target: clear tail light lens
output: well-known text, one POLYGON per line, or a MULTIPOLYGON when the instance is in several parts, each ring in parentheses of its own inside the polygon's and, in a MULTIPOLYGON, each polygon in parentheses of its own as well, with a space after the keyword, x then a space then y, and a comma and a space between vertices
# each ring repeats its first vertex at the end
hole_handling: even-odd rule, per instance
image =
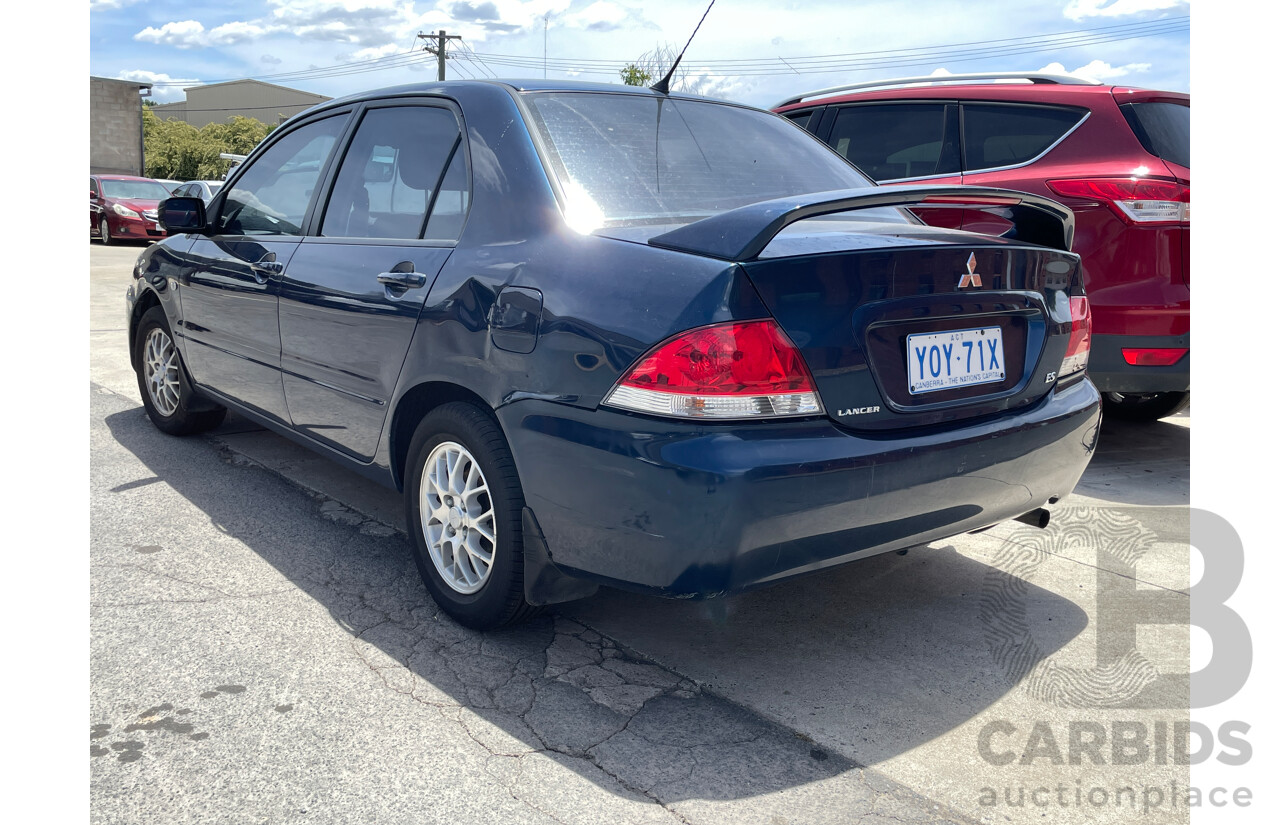
POLYGON ((1071 330, 1067 350, 1058 373, 1060 379, 1085 369, 1087 365, 1091 343, 1091 314, 1087 296, 1070 296, 1071 322, 1071 330))
POLYGON ((1133 178, 1094 178, 1090 179, 1051 180, 1047 184, 1055 194, 1066 197, 1100 201, 1107 205, 1123 220, 1131 224, 1190 224, 1189 186, 1174 182, 1133 178))
POLYGON ((672 417, 708 419, 742 419, 821 414, 822 409, 811 377, 797 349, 772 319, 727 323, 686 331, 658 345, 631 368, 605 398, 603 404, 628 410, 672 417))

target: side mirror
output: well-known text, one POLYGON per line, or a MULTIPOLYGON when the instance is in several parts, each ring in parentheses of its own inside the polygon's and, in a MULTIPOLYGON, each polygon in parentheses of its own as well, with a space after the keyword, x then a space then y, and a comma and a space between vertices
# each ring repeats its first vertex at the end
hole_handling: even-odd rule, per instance
POLYGON ((202 232, 206 227, 205 205, 200 198, 184 197, 171 197, 160 202, 158 209, 158 221, 169 233, 188 232, 202 232))

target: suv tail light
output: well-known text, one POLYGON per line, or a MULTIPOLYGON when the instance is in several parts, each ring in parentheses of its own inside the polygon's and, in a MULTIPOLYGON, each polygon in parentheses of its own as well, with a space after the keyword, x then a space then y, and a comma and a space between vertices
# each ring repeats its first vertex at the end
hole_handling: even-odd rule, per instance
POLYGON ((1177 363, 1188 352, 1188 348, 1127 348, 1122 348, 1122 355, 1127 364, 1134 366, 1171 366, 1177 363))
POLYGON ((1088 179, 1051 180, 1046 183, 1056 195, 1104 202, 1123 220, 1131 224, 1190 224, 1189 186, 1169 181, 1132 178, 1092 178, 1088 179))
POLYGON ((1091 343, 1091 314, 1088 299, 1084 296, 1070 296, 1071 322, 1071 330, 1067 350, 1058 373, 1060 379, 1085 369, 1087 365, 1091 343))
POLYGON ((603 400, 606 405, 643 413, 686 418, 737 419, 821 414, 822 410, 811 377, 797 349, 772 319, 725 323, 686 331, 658 345, 633 366, 603 400))

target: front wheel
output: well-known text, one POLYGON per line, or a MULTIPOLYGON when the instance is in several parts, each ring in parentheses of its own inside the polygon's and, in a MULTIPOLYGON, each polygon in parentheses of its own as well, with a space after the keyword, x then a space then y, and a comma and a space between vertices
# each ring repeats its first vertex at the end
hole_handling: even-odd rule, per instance
POLYGON ((150 419, 157 428, 171 435, 188 435, 216 428, 225 419, 226 409, 198 399, 187 378, 162 307, 154 306, 143 315, 138 325, 135 341, 135 360, 138 384, 144 407, 150 419))
POLYGON ((1181 412, 1190 402, 1190 391, 1184 392, 1168 392, 1141 394, 1109 392, 1103 393, 1104 415, 1119 419, 1133 421, 1154 421, 1181 412))
POLYGON ((524 600, 522 525, 523 497, 513 459, 501 430, 489 415, 470 403, 448 403, 432 411, 419 425, 410 446, 405 487, 407 527, 413 541, 415 561, 425 585, 441 609, 459 623, 481 631, 521 622, 538 611, 524 600))
POLYGON ((104 216, 100 218, 99 226, 100 240, 104 245, 108 245, 112 244, 112 238, 110 232, 108 219, 104 216))

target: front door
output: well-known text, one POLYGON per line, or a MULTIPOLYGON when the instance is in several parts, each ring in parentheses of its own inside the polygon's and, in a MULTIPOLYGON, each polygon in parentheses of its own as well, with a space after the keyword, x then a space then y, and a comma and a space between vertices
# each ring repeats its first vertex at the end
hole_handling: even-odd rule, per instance
POLYGON ((180 293, 186 362, 194 380, 279 421, 288 421, 280 375, 280 339, 277 309, 281 274, 302 241, 302 228, 324 167, 347 119, 345 113, 306 123, 278 139, 244 171, 212 210, 212 232, 198 237, 186 257, 180 293))

